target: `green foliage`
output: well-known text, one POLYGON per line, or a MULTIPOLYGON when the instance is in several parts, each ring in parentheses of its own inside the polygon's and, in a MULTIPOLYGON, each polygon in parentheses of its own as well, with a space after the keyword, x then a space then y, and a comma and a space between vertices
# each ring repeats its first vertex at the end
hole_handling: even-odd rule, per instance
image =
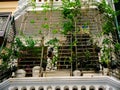
POLYGON ((3 62, 8 62, 10 59, 10 55, 11 57, 12 50, 8 48, 4 48, 3 51, 4 49, 4 53, 1 53, 1 56, 3 60, 3 62))
POLYGON ((114 0, 114 3, 118 3, 120 1, 118 0, 114 0))
MULTIPOLYGON (((100 12, 101 13, 102 13, 104 17, 103 16, 104 21, 102 27, 103 25, 103 34, 109 35, 109 33, 111 33, 116 29, 116 25, 114 21, 115 17, 118 15, 120 15, 120 9, 119 11, 115 11, 112 6, 106 3, 106 0, 102 0, 101 2, 97 3, 98 8, 100 12)), ((116 0, 116 2, 117 2, 117 1, 116 0)))
POLYGON ((42 34, 42 30, 38 30, 38 33, 41 34, 42 34))
POLYGON ((109 45, 111 42, 111 40, 107 38, 105 38, 102 43, 102 44, 107 45, 109 45))
POLYGON ((58 57, 54 55, 52 59, 52 63, 55 64, 57 62, 58 58, 58 57))
POLYGON ((30 23, 33 24, 35 23, 35 20, 30 20, 30 23))
POLYGON ((66 18, 69 17, 69 13, 70 14, 72 10, 70 9, 64 8, 63 12, 62 12, 64 16, 62 17, 66 18))
POLYGON ((56 38, 50 40, 45 44, 57 46, 55 45, 60 41, 56 38))
POLYGON ((101 57, 101 61, 100 61, 102 65, 106 68, 108 67, 112 57, 111 54, 113 52, 113 48, 111 46, 112 42, 109 38, 105 38, 102 43, 103 45, 102 50, 101 48, 102 52, 101 57))
POLYGON ((61 8, 63 8, 62 12, 63 16, 66 20, 63 25, 63 28, 62 33, 64 34, 68 34, 66 33, 71 32, 75 30, 75 28, 77 28, 75 24, 77 21, 77 15, 81 14, 80 13, 81 5, 80 0, 71 1, 69 0, 62 0, 63 7, 61 8))
POLYGON ((115 51, 120 51, 120 43, 115 43, 115 51))
POLYGON ((42 4, 41 8, 43 8, 43 12, 45 12, 45 13, 50 9, 50 5, 46 2, 47 3, 42 4))
POLYGON ((69 57, 69 63, 72 63, 73 62, 72 57, 69 57))
POLYGON ((49 29, 49 24, 42 24, 42 27, 46 29, 49 29))
POLYGON ((5 48, 7 47, 3 48, 3 52, 1 54, 0 52, 0 57, 2 60, 2 66, 4 70, 8 68, 9 67, 9 63, 11 59, 10 60, 12 53, 13 55, 13 52, 11 48, 5 48))
POLYGON ((65 22, 64 21, 62 33, 64 34, 68 34, 67 33, 72 31, 74 29, 73 22, 69 21, 65 22))
POLYGON ((23 43, 20 39, 21 38, 17 37, 15 39, 15 43, 14 44, 17 48, 21 49, 25 49, 23 48, 25 47, 23 43))
POLYGON ((115 27, 114 23, 109 20, 108 19, 105 23, 104 21, 102 32, 103 30, 103 34, 110 35, 108 34, 114 32, 115 27))
POLYGON ((59 32, 57 31, 59 30, 56 29, 52 30, 53 35, 54 34, 57 34, 59 32))
MULTIPOLYGON (((114 48, 110 46, 113 45, 114 45, 115 48, 115 52, 117 49, 120 50, 119 47, 120 47, 119 43, 116 43, 115 46, 112 40, 110 40, 112 39, 108 37, 111 35, 114 31, 115 33, 116 28, 117 29, 115 21, 116 16, 120 14, 120 11, 115 11, 112 5, 108 5, 110 4, 106 3, 106 0, 103 0, 97 4, 98 8, 100 12, 103 16, 102 29, 102 35, 106 35, 105 36, 107 35, 107 38, 105 37, 102 43, 103 45, 101 51, 102 49, 101 58, 101 64, 106 64, 106 67, 110 67, 110 65, 109 65, 111 61, 112 57, 113 56, 111 56, 114 51, 114 48)), ((119 2, 117 1, 119 0, 114 0, 115 3, 119 2)))
POLYGON ((111 54, 111 48, 108 48, 108 47, 104 45, 103 49, 102 47, 102 52, 103 52, 101 57, 101 61, 100 61, 103 66, 106 65, 105 67, 108 67, 110 60, 111 56, 110 52, 111 54))
POLYGON ((73 22, 74 18, 75 17, 76 17, 79 12, 80 14, 80 10, 81 6, 80 0, 71 1, 69 0, 62 0, 63 4, 63 8, 62 6, 63 10, 62 12, 64 16, 64 18, 65 18, 71 19, 73 22))
POLYGON ((25 40, 26 44, 28 48, 33 48, 36 44, 36 40, 32 40, 34 39, 31 37, 26 37, 25 40))
POLYGON ((90 57, 90 51, 86 50, 86 52, 84 54, 87 61, 90 57))
POLYGON ((100 12, 109 16, 113 15, 112 16, 114 15, 115 17, 115 12, 112 7, 108 4, 107 5, 106 0, 103 0, 97 4, 98 6, 98 8, 100 12))
POLYGON ((30 0, 30 3, 34 10, 35 7, 36 9, 36 0, 30 0))

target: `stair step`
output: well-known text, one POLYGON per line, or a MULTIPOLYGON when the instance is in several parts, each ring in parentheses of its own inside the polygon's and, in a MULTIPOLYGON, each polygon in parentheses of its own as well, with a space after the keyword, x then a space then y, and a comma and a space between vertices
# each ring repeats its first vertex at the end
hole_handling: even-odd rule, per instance
POLYGON ((43 77, 53 77, 54 76, 59 77, 66 76, 70 76, 70 70, 56 70, 58 71, 50 70, 52 71, 47 71, 43 73, 43 77))

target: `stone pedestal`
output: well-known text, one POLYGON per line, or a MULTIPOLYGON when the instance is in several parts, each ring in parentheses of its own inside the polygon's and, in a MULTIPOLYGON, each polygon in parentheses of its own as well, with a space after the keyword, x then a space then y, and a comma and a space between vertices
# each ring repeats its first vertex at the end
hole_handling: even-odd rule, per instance
POLYGON ((74 70, 76 71, 73 71, 73 76, 80 76, 81 74, 82 73, 78 70, 74 70))
POLYGON ((38 77, 42 76, 43 72, 43 68, 39 66, 35 66, 34 68, 33 66, 32 73, 33 78, 34 77, 38 77))
POLYGON ((26 73, 25 70, 21 69, 18 69, 16 72, 16 76, 17 78, 21 78, 25 77, 26 73))
POLYGON ((107 68, 103 68, 103 74, 107 76, 108 74, 109 76, 109 69, 107 68))

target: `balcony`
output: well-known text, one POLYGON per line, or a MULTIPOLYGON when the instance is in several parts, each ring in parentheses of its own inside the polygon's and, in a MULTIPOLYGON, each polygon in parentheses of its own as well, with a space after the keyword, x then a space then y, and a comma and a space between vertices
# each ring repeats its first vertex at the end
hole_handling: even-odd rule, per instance
POLYGON ((54 79, 50 77, 46 77, 42 78, 38 77, 37 79, 37 77, 31 78, 11 78, 7 80, 2 83, 0 83, 0 90, 120 90, 120 82, 116 79, 112 77, 105 76, 97 77, 99 76, 95 76, 91 77, 54 77, 54 79))
MULTIPOLYGON (((31 11, 35 10, 36 11, 43 10, 43 8, 41 6, 46 3, 49 5, 51 4, 51 0, 32 0, 34 1, 30 0, 19 0, 18 2, 18 6, 14 14, 15 17, 21 16, 24 12, 25 14, 25 11, 31 11)), ((101 0, 81 0, 81 4, 83 9, 87 7, 88 8, 96 8, 96 6, 94 6, 95 1, 96 2, 99 2, 101 0)), ((53 0, 53 2, 52 3, 54 8, 57 9, 61 7, 62 5, 62 0, 53 0)), ((73 1, 75 0, 70 0, 73 1)))

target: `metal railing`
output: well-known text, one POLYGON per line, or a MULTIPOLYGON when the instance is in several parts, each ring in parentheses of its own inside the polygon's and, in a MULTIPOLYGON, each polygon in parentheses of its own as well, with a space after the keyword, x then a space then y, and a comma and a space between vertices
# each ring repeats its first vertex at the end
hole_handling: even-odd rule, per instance
MULTIPOLYGON (((0 33, 1 31, 0 36, 1 43, 0 48, 0 59, 3 60, 2 56, 3 48, 6 47, 6 46, 9 42, 9 46, 14 40, 14 38, 16 33, 15 26, 14 17, 11 16, 11 13, 0 13, 1 22, 0 25, 1 23, 1 28, 0 33), (2 22, 2 18, 6 18, 3 23, 2 22), (11 31, 13 34, 14 35, 11 35, 11 31)), ((4 80, 5 79, 9 78, 12 74, 11 75, 12 72, 12 68, 14 67, 11 67, 4 69, 4 65, 3 62, 0 66, 0 82, 4 80)), ((9 48, 11 48, 10 46, 9 48)))

